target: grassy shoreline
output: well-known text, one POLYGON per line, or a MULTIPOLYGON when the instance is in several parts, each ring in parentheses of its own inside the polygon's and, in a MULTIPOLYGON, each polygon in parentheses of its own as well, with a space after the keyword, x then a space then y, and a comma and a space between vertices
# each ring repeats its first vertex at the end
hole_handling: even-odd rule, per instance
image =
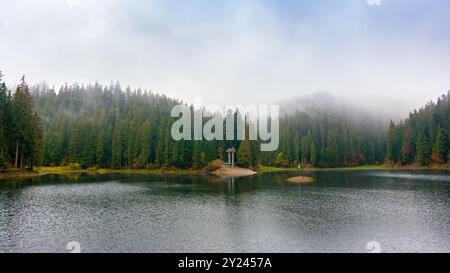
MULTIPOLYGON (((387 170, 385 171, 394 170, 450 170, 450 167, 446 165, 422 166, 415 165, 395 166, 384 164, 380 165, 367 165, 351 167, 324 168, 302 168, 301 171, 334 171, 345 170, 354 171, 383 170, 387 170)), ((281 168, 265 166, 261 166, 259 173, 283 172, 284 171, 299 171, 299 168, 281 168)))
POLYGON ((0 181, 7 180, 19 179, 23 179, 40 176, 45 175, 45 173, 43 173, 35 171, 31 171, 16 169, 9 169, 5 170, 1 170, 0 173, 0 181))
MULTIPOLYGON (((140 169, 97 169, 93 168, 87 169, 68 169, 64 167, 36 167, 33 172, 16 169, 4 170, 0 172, 0 180, 22 179, 27 178, 41 176, 47 174, 70 174, 81 173, 104 174, 114 173, 121 174, 141 174, 164 175, 203 175, 208 173, 204 170, 194 170, 172 169, 156 169, 152 170, 140 169)), ((389 170, 450 170, 450 167, 445 165, 425 166, 412 165, 404 166, 393 166, 384 164, 382 165, 368 165, 352 167, 326 168, 305 168, 300 170, 303 171, 357 171, 380 170, 378 171, 389 170)), ((292 171, 299 171, 297 168, 281 168, 266 166, 260 166, 258 170, 258 174, 292 171)))
MULTIPOLYGON (((204 170, 164 169, 155 169, 151 170, 141 169, 82 169, 76 170, 66 169, 63 167, 40 167, 35 169, 42 173, 56 174, 75 173, 91 173, 106 174, 110 173, 129 174, 155 174, 192 175, 196 175, 207 174, 208 172, 204 170)), ((383 165, 367 165, 365 166, 352 167, 330 168, 307 168, 301 170, 303 171, 322 171, 345 170, 388 170, 393 168, 383 165)), ((260 166, 257 170, 259 174, 276 172, 293 171, 298 171, 298 168, 281 168, 265 166, 260 166)), ((214 171, 210 174, 221 174, 217 171, 214 171)))
MULTIPOLYGON (((305 168, 299 169, 302 171, 326 171, 345 170, 387 170, 394 169, 390 167, 385 165, 363 165, 365 166, 349 167, 325 168, 305 168)), ((297 168, 282 168, 266 166, 261 166, 259 170, 260 170, 260 173, 270 173, 274 172, 293 171, 298 171, 300 170, 297 168)))
POLYGON ((96 169, 96 168, 73 170, 74 169, 66 169, 63 167, 39 167, 35 169, 42 173, 54 174, 75 173, 91 173, 106 174, 111 173, 134 174, 173 174, 186 175, 201 174, 205 171, 197 170, 170 169, 155 169, 151 170, 143 169, 102 169, 104 168, 96 169))

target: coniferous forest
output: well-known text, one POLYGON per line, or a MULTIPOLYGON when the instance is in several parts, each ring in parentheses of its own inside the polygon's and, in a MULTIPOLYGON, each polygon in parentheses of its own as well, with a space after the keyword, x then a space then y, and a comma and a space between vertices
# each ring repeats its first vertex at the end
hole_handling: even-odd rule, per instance
POLYGON ((404 164, 418 163, 422 165, 439 164, 447 164, 450 158, 449 150, 450 116, 450 91, 448 94, 438 98, 437 102, 430 102, 423 108, 410 114, 409 118, 396 124, 392 121, 389 127, 387 151, 387 161, 391 163, 404 164))
POLYGON ((37 113, 33 111, 33 101, 28 86, 23 78, 14 93, 7 89, 5 83, 1 81, 2 75, 0 71, 0 166, 11 166, 32 169, 34 165, 39 165, 42 159, 42 144, 43 138, 40 119, 37 113))
POLYGON ((97 83, 92 85, 66 85, 56 90, 45 85, 38 85, 30 88, 23 79, 13 93, 4 82, 0 82, 0 165, 4 167, 14 167, 30 168, 34 165, 55 166, 76 165, 82 168, 145 169, 167 168, 200 169, 217 159, 224 159, 226 149, 233 147, 238 149, 238 164, 244 167, 255 167, 262 165, 281 167, 293 167, 299 164, 318 167, 336 167, 378 164, 385 162, 407 164, 418 162, 424 165, 435 163, 444 164, 448 161, 449 110, 449 96, 444 96, 435 103, 430 103, 424 108, 411 114, 407 120, 389 125, 369 119, 352 119, 347 116, 328 112, 323 109, 315 109, 283 115, 280 119, 280 148, 274 152, 259 152, 259 142, 245 141, 173 141, 170 131, 174 119, 170 117, 170 110, 181 101, 142 90, 122 89, 119 83, 103 86, 97 83))

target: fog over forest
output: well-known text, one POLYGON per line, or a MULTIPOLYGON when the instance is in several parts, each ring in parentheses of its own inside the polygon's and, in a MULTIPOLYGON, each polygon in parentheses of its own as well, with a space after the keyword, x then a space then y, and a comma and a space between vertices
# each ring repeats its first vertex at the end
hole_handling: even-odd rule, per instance
POLYGON ((30 86, 45 80, 57 89, 66 82, 84 84, 99 82, 103 84, 118 80, 122 85, 145 89, 189 102, 200 96, 206 104, 271 104, 324 92, 346 103, 396 119, 406 116, 411 109, 417 108, 445 93, 450 87, 450 54, 448 49, 450 20, 446 11, 450 6, 448 1, 411 0, 406 6, 402 1, 383 0, 379 6, 369 5, 366 0, 350 1, 255 1, 179 1, 63 0, 21 1, 2 1, 2 10, 7 11, 0 18, 0 32, 4 38, 0 44, 0 68, 5 73, 4 81, 10 85, 18 82, 24 73, 30 86))

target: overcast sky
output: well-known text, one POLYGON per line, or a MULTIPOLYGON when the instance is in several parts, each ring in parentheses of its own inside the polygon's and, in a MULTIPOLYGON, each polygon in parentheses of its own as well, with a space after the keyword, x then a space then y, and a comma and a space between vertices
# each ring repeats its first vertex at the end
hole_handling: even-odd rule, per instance
POLYGON ((0 67, 8 84, 15 84, 24 73, 31 84, 45 81, 52 85, 77 82, 86 83, 98 81, 106 84, 120 79, 122 86, 140 87, 189 101, 199 96, 207 103, 267 103, 319 91, 379 103, 403 99, 413 108, 450 90, 450 0, 368 0, 372 5, 365 0, 314 0, 308 1, 292 0, 274 1, 228 0, 189 0, 0 0, 0 67))

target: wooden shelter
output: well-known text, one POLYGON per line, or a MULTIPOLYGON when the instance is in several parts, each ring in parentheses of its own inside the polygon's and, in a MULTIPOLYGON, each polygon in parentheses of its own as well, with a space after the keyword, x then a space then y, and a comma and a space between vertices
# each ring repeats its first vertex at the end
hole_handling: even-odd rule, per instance
POLYGON ((228 155, 228 162, 225 164, 231 167, 232 168, 236 167, 235 166, 235 159, 236 149, 232 147, 232 148, 227 149, 226 152, 228 155))

